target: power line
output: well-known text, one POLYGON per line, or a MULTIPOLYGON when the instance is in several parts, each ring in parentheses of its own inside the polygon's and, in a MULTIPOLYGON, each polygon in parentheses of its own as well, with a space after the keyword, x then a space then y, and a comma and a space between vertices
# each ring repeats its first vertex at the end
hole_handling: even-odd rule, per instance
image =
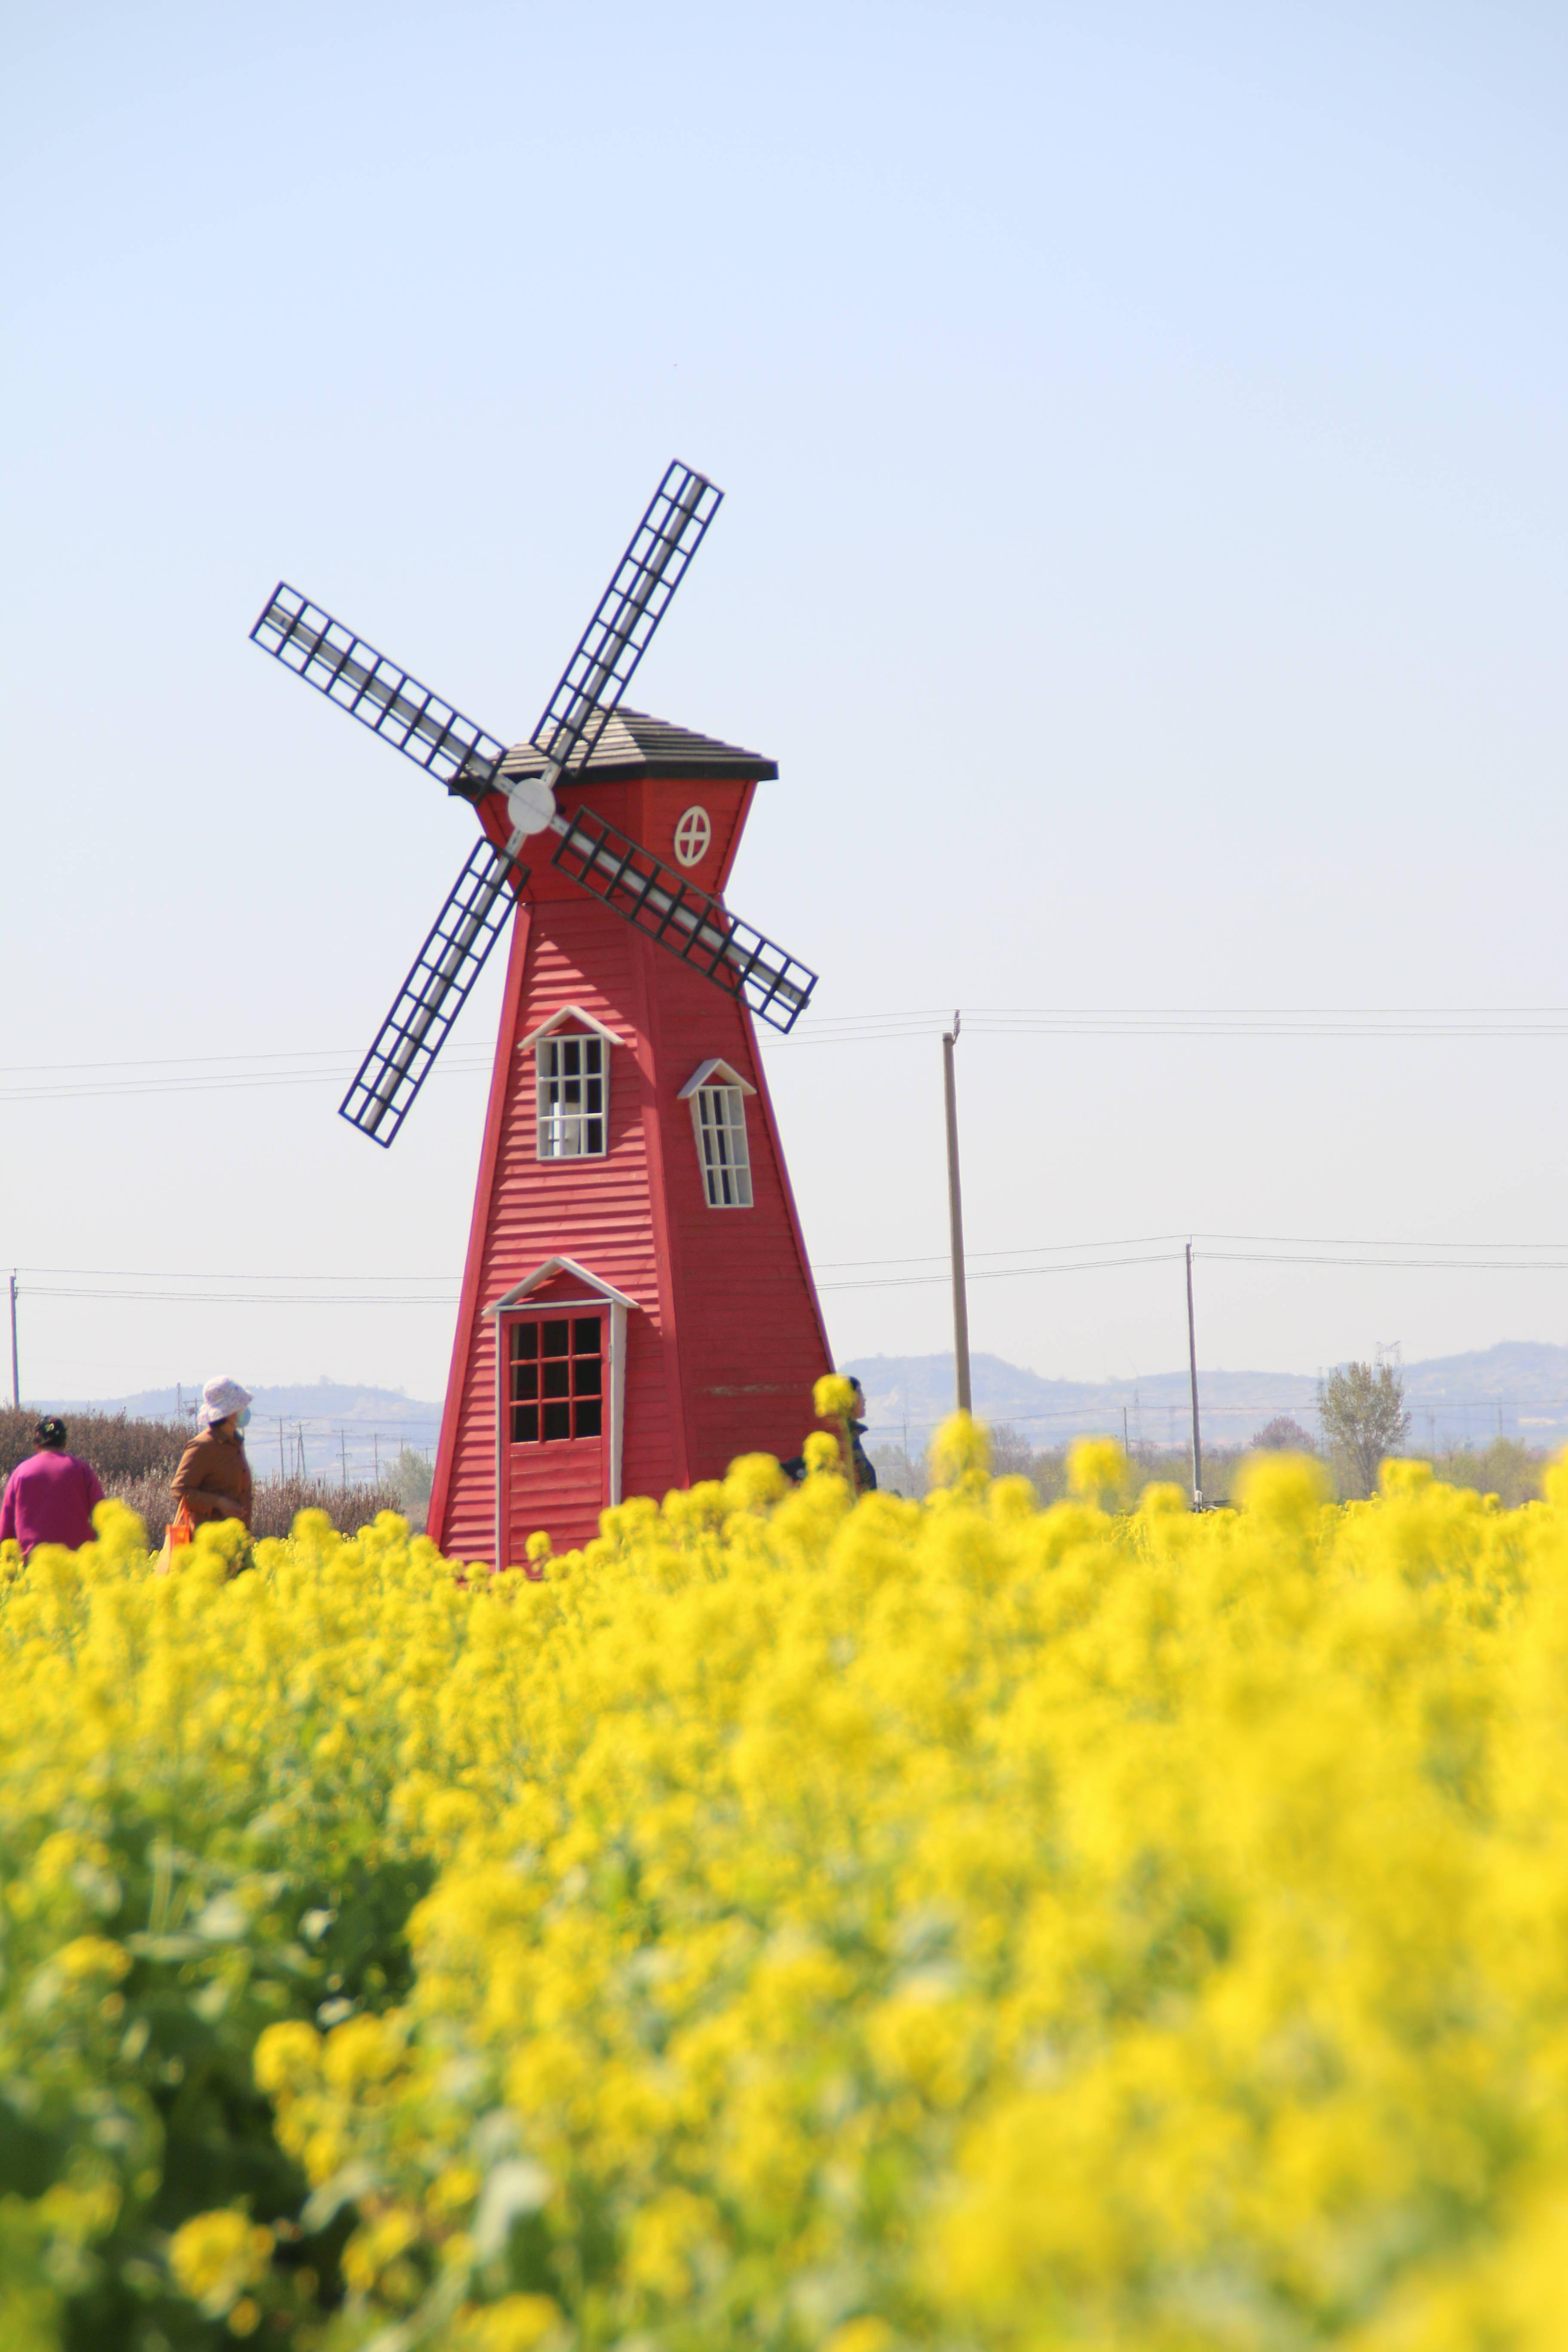
MULTIPOLYGON (((29 1296, 158 1303, 346 1307, 453 1307, 458 1302, 457 1274, 224 1273, 156 1269, 23 1268, 29 1296), (279 1288, 284 1285, 334 1286, 331 1288, 279 1288), (380 1290, 342 1286, 380 1285, 380 1290)), ((1402 1240, 1374 1237, 1215 1234, 1194 1234, 1196 1256, 1217 1263, 1426 1271, 1568 1272, 1568 1242, 1402 1240)), ((1171 1263, 1182 1255, 1182 1235, 1165 1234, 1065 1244, 1026 1244, 968 1254, 973 1281, 1171 1263), (1036 1264, 997 1263, 1023 1258, 1046 1260, 1036 1264)), ((847 1278, 819 1284, 823 1291, 925 1286, 947 1280, 945 1254, 929 1253, 886 1258, 819 1262, 823 1270, 847 1278)))
MULTIPOLYGON (((18 1289, 29 1297, 146 1304, 348 1308, 456 1308, 459 1293, 355 1293, 133 1288, 18 1282, 18 1289)), ((1378 1257, 1318 1253, 1219 1251, 1194 1250, 1198 1262, 1292 1267, 1336 1267, 1350 1270, 1568 1273, 1568 1258, 1378 1257)), ((970 1266, 969 1280, 981 1282, 1180 1263, 1184 1252, 1174 1248, 1153 1253, 1064 1260, 1052 1264, 970 1266)), ((945 1272, 900 1275, 870 1275, 817 1284, 823 1293, 931 1286, 948 1281, 945 1272)))
MULTIPOLYGON (((295 1063, 323 1061, 357 1063, 358 1054, 355 1048, 291 1048, 245 1054, 230 1052, 191 1055, 109 1058, 70 1063, 34 1063, 24 1065, 0 1065, 0 1077, 36 1076, 68 1076, 93 1070, 127 1071, 210 1066, 241 1070, 249 1066, 286 1061, 295 1063)), ((479 1048, 454 1048, 458 1055, 477 1053, 479 1048)), ((487 1049, 484 1057, 492 1058, 487 1049)))
MULTIPOLYGON (((1183 1232, 1073 1243, 1025 1244, 987 1251, 966 1251, 968 1258, 1062 1255, 1083 1249, 1127 1249, 1163 1243, 1233 1242, 1279 1245, 1286 1248, 1373 1249, 1458 1251, 1531 1250, 1568 1252, 1568 1240, 1490 1242, 1469 1240, 1448 1243, 1424 1238, 1408 1242, 1391 1237, 1301 1236, 1194 1232, 1183 1232)), ((865 1266, 946 1263, 946 1253, 933 1252, 872 1260, 816 1261, 825 1270, 847 1270, 865 1266)))
MULTIPOLYGON (((1329 1266, 1371 1270, 1522 1272, 1540 1274, 1568 1270, 1568 1258, 1512 1258, 1443 1256, 1373 1256, 1306 1251, 1282 1252, 1194 1249, 1194 1257, 1200 1262, 1281 1266, 1329 1266)), ((1153 1253, 1061 1260, 1057 1263, 971 1267, 970 1280, 980 1281, 1179 1263, 1184 1253, 1177 1247, 1153 1253)), ((923 1274, 861 1276, 818 1285, 823 1291, 931 1286, 947 1280, 945 1273, 935 1271, 923 1274)))
MULTIPOLYGON (((325 1069, 270 1071, 219 1071, 199 1076, 164 1076, 26 1087, 0 1088, 0 1102, 24 1103, 93 1098, 128 1098, 146 1096, 280 1087, 307 1085, 338 1086, 358 1065, 346 1056, 325 1069)), ((440 1061, 436 1068, 454 1076, 489 1068, 492 1055, 458 1050, 440 1061)))
MULTIPOLYGON (((1488 1241, 1473 1238, 1447 1242, 1426 1236, 1290 1235, 1184 1228, 1160 1234, 1095 1238, 1054 1244, 1027 1244, 965 1253, 971 1257, 1062 1255, 1081 1250, 1125 1250, 1168 1243, 1228 1243, 1277 1246, 1293 1250, 1515 1251, 1568 1252, 1568 1239, 1488 1241)), ((18 1275, 64 1276, 85 1280, 343 1283, 398 1282, 455 1284, 460 1276, 452 1269, 419 1274, 402 1270, 360 1274, 339 1270, 87 1268, 41 1265, 17 1267, 18 1275)), ((826 1270, 948 1262, 945 1251, 868 1259, 816 1262, 826 1270)))
POLYGON ((35 1063, 24 1065, 0 1065, 0 1076, 69 1074, 90 1070, 124 1070, 271 1062, 280 1060, 342 1059, 350 1055, 350 1048, 292 1048, 258 1054, 237 1055, 232 1053, 135 1057, 118 1057, 70 1063, 35 1063))
POLYGON ((456 1283, 459 1276, 451 1271, 425 1275, 402 1272, 360 1275, 339 1271, 321 1273, 294 1271, 162 1269, 116 1269, 37 1266, 17 1268, 19 1274, 67 1276, 83 1279, 154 1281, 175 1280, 240 1282, 375 1282, 382 1281, 456 1283))
POLYGON ((1329 1265, 1367 1269, 1517 1271, 1536 1273, 1568 1271, 1568 1257, 1505 1259, 1469 1257, 1375 1257, 1300 1253, 1290 1254, 1210 1250, 1195 1254, 1208 1261, 1286 1265, 1329 1265))
MULTIPOLYGON (((963 1020, 972 1031, 998 1034, 1300 1038, 1520 1038, 1568 1036, 1568 1008, 1550 1006, 1518 1007, 1102 1008, 963 1008, 963 1020)), ((809 1019, 786 1040, 768 1040, 770 1052, 811 1045, 849 1044, 937 1034, 951 1016, 945 1007, 809 1019)))
MULTIPOLYGON (((1002 1035, 1301 1039, 1522 1039, 1568 1036, 1568 1007, 992 1008, 963 1008, 963 1020, 973 1032, 1002 1035)), ((0 1066, 0 1079, 38 1082, 0 1087, 0 1101, 17 1103, 332 1083, 353 1072, 360 1056, 354 1048, 296 1048, 255 1054, 159 1056, 0 1066)), ((769 1052, 934 1035, 952 1016, 945 1006, 808 1018, 788 1039, 766 1039, 769 1052)), ((450 1047, 436 1066, 451 1075, 485 1069, 494 1058, 488 1045, 450 1047)))
POLYGON ((1277 1244, 1290 1247, 1367 1248, 1465 1250, 1529 1249, 1568 1251, 1568 1241, 1560 1240, 1534 1243, 1520 1240, 1495 1242, 1468 1240, 1447 1243, 1425 1237, 1408 1242, 1394 1237, 1295 1236, 1194 1232, 1192 1238, 1195 1241, 1226 1241, 1277 1244))
MULTIPOLYGON (((1059 1274, 1178 1261, 1182 1254, 1177 1249, 1145 1255, 1076 1260, 1058 1265, 971 1268, 968 1278, 973 1282, 1039 1274, 1059 1274)), ((818 1285, 823 1291, 922 1286, 948 1282, 949 1276, 945 1272, 900 1276, 873 1276, 818 1285)))
POLYGON ((457 1291, 447 1295, 355 1294, 129 1289, 28 1284, 25 1295, 32 1298, 73 1298, 106 1302, 191 1304, 237 1306, 360 1307, 454 1307, 459 1303, 457 1291))

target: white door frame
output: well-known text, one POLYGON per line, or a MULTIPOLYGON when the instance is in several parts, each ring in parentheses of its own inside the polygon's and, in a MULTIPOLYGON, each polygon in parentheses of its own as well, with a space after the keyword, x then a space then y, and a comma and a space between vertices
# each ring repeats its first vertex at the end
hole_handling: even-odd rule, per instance
POLYGON ((606 1432, 609 1502, 612 1507, 622 1500, 627 1315, 638 1303, 574 1260, 563 1256, 548 1258, 482 1312, 495 1326, 496 1394, 494 1530, 495 1569, 505 1566, 503 1515, 504 1462, 507 1441, 508 1360, 503 1342, 504 1317, 521 1309, 542 1318, 592 1303, 608 1305, 610 1328, 607 1372, 608 1422, 606 1432), (534 1295, 560 1276, 581 1282, 592 1295, 591 1299, 536 1299, 534 1295))

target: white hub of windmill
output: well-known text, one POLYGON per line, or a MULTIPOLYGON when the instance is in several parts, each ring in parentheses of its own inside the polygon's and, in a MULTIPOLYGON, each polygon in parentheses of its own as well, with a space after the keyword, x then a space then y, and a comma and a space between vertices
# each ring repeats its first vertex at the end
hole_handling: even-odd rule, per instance
POLYGON ((541 774, 521 777, 511 782, 507 794, 507 809, 514 830, 523 841, 552 827, 556 816, 553 782, 560 770, 548 768, 541 774))
POLYGON ((677 860, 683 867, 691 868, 700 864, 709 850, 711 837, 710 821, 707 810, 700 804, 694 804, 684 812, 677 823, 674 834, 674 850, 677 860))

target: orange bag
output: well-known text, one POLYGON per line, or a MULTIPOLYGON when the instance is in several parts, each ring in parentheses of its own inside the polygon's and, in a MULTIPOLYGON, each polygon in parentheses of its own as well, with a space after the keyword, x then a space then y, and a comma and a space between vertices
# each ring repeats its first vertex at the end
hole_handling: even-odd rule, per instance
POLYGON ((190 1544, 194 1538, 195 1524, 186 1501, 182 1499, 178 1505, 174 1517, 166 1527, 165 1540, 154 1567, 154 1573, 168 1574, 174 1563, 174 1554, 190 1544))

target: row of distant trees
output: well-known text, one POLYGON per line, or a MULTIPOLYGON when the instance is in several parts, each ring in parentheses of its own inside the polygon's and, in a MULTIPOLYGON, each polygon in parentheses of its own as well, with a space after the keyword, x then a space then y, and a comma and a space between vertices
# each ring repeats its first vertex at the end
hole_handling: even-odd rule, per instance
MULTIPOLYGON (((1255 1433, 1249 1451, 1279 1450, 1325 1454, 1332 1466, 1339 1493, 1344 1497, 1363 1497, 1374 1492, 1383 1461, 1406 1453, 1411 1420, 1405 1405, 1403 1379, 1395 1365, 1352 1363, 1328 1375, 1319 1385, 1318 1402, 1321 1445, 1291 1416, 1278 1417, 1255 1433)), ((1510 1508, 1538 1496, 1547 1456, 1500 1433, 1479 1450, 1464 1446, 1434 1455, 1434 1468, 1447 1483, 1495 1494, 1510 1508)))
MULTIPOLYGON (((1348 1499, 1375 1493, 1381 1463, 1405 1451, 1410 1427, 1401 1372, 1395 1364, 1351 1363, 1327 1375, 1320 1384, 1316 1404, 1321 1435, 1314 1435, 1291 1415, 1278 1416, 1256 1432, 1247 1446, 1205 1446, 1205 1492, 1211 1500, 1226 1498, 1235 1473, 1248 1454, 1262 1451, 1299 1452, 1326 1457, 1339 1496, 1348 1499)), ((1436 1467, 1448 1482, 1498 1494, 1510 1507, 1536 1495, 1544 1457, 1500 1435, 1480 1452, 1461 1449, 1437 1457, 1436 1467)), ((1035 1448, 1015 1427, 1003 1423, 992 1429, 993 1467, 999 1475, 1020 1474, 1031 1478, 1043 1502, 1056 1499, 1066 1491, 1066 1447, 1035 1448)), ((1158 1479, 1186 1480, 1191 1459, 1184 1447, 1140 1447, 1130 1468, 1132 1491, 1158 1479)), ((925 1465, 896 1444, 870 1449, 882 1483, 908 1496, 925 1491, 925 1465)))
MULTIPOLYGON (((1375 1491, 1381 1463, 1405 1449, 1410 1423, 1397 1366, 1352 1363, 1327 1375, 1317 1392, 1321 1443, 1291 1416, 1278 1416, 1258 1431, 1247 1447, 1205 1447, 1205 1494, 1218 1500, 1228 1495, 1231 1476, 1247 1454, 1264 1451, 1322 1452, 1329 1459, 1342 1496, 1363 1496, 1375 1491)), ((177 1423, 80 1412, 71 1416, 68 1444, 94 1465, 108 1490, 132 1502, 152 1527, 167 1514, 168 1483, 190 1432, 177 1423)), ((431 1484, 430 1465, 417 1451, 405 1447, 374 1487, 341 1488, 330 1481, 258 1479, 258 1532, 285 1532, 295 1510, 307 1505, 325 1508, 352 1531, 369 1510, 395 1507, 423 1528, 431 1484)), ((1463 1451, 1438 1457, 1437 1468, 1449 1481, 1497 1492, 1506 1504, 1518 1504, 1536 1492, 1543 1458, 1500 1436, 1480 1453, 1463 1451)), ((1066 1491, 1066 1448, 1037 1450, 1016 1429, 1002 1423, 992 1431, 994 1468, 999 1473, 1030 1476, 1044 1502, 1066 1491)), ((0 1483, 36 1444, 34 1412, 0 1407, 0 1483)), ((925 1465, 896 1446, 877 1446, 870 1450, 882 1483, 908 1496, 925 1492, 925 1465)), ((1140 1448, 1132 1468, 1132 1486, 1186 1475, 1185 1450, 1140 1448)))

